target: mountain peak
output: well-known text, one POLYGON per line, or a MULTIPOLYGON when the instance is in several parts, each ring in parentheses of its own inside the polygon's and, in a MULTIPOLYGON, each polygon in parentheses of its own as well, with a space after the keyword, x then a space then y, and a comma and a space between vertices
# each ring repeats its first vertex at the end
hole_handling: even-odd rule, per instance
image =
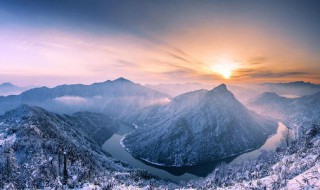
POLYGON ((17 118, 28 117, 34 115, 36 110, 35 108, 30 106, 26 104, 23 104, 18 107, 12 110, 5 113, 5 115, 9 115, 13 118, 17 118))
POLYGON ((310 82, 298 81, 295 81, 293 82, 290 83, 308 83, 310 82))
POLYGON ((9 82, 5 82, 7 83, 0 84, 0 87, 14 87, 16 86, 9 82))
POLYGON ((116 79, 111 82, 115 82, 128 83, 133 83, 133 82, 125 78, 121 77, 120 77, 116 79))
POLYGON ((17 110, 27 110, 31 111, 34 109, 32 107, 26 104, 24 104, 20 105, 20 106, 15 109, 17 110))
POLYGON ((298 85, 305 86, 303 85, 311 86, 316 85, 310 82, 300 81, 295 81, 293 82, 287 83, 290 85, 298 85))
POLYGON ((212 89, 211 92, 229 92, 229 90, 228 90, 226 85, 222 83, 223 84, 221 84, 218 86, 212 89))
POLYGON ((148 130, 141 128, 129 134, 122 140, 122 144, 133 156, 149 162, 167 166, 189 166, 201 164, 240 153, 256 147, 262 145, 271 133, 275 132, 276 126, 254 114, 239 102, 227 88, 224 83, 209 91, 205 90, 200 90, 187 93, 178 96, 171 102, 162 107, 150 111, 142 116, 142 121, 148 124, 148 130), (151 152, 146 148, 151 146, 155 147, 151 152), (232 140, 228 139, 230 134, 233 138, 232 140), (204 139, 220 139, 216 140, 202 140, 204 139), (191 149, 194 154, 189 154, 191 149))

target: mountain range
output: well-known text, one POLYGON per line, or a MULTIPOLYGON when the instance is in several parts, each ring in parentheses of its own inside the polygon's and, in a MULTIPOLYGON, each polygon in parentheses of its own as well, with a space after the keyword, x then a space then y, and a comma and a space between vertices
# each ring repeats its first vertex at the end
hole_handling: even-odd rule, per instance
POLYGON ((282 96, 288 97, 290 98, 303 96, 310 95, 314 94, 320 91, 320 85, 308 82, 300 81, 294 81, 296 82, 280 83, 265 83, 261 84, 265 92, 274 92, 282 96))
POLYGON ((113 81, 108 80, 104 82, 87 85, 80 84, 70 85, 61 85, 54 88, 41 87, 32 89, 24 92, 19 95, 15 95, 3 97, 0 97, 0 113, 2 113, 20 105, 25 104, 42 107, 50 111, 58 113, 73 113, 79 111, 90 111, 108 114, 110 117, 123 119, 132 113, 143 108, 151 105, 162 104, 170 101, 171 97, 163 93, 156 91, 135 83, 123 78, 119 78, 113 81))
MULTIPOLYGON (((125 136, 120 143, 136 158, 155 165, 159 165, 171 167, 192 166, 203 164, 223 158, 235 156, 260 147, 277 129, 276 121, 281 121, 293 129, 303 134, 319 134, 319 128, 307 128, 316 123, 320 123, 319 117, 320 111, 320 95, 315 84, 300 82, 257 85, 266 87, 256 89, 252 91, 252 87, 231 87, 231 92, 224 83, 210 90, 202 89, 181 94, 173 98, 169 95, 132 82, 122 77, 116 80, 88 85, 77 84, 73 85, 63 85, 52 88, 43 87, 31 89, 20 94, 0 97, 0 113, 4 113, 0 118, 0 189, 11 189, 75 188, 79 189, 86 186, 87 182, 95 185, 90 188, 103 187, 107 189, 120 189, 134 187, 138 188, 155 186, 161 189, 177 189, 178 185, 162 181, 141 170, 132 168, 127 164, 111 156, 101 148, 102 144, 118 131, 121 125, 132 124, 136 126, 135 131, 125 136), (270 92, 265 92, 253 99, 249 98, 263 89, 270 89, 270 92), (243 100, 251 100, 248 109, 239 101, 238 97, 243 100), (295 91, 296 87, 306 92, 295 91), (272 85, 278 88, 268 88, 272 85), (237 95, 232 94, 233 90, 237 95)), ((309 156, 317 160, 319 141, 318 137, 307 143, 303 143, 304 136, 300 142, 309 148, 302 148, 309 156), (310 142, 314 148, 309 150, 310 142)), ((261 162, 270 168, 278 158, 274 157, 270 160, 266 159, 261 162)), ((290 149, 283 148, 278 150, 294 151, 299 150, 293 140, 290 149)), ((221 179, 225 174, 219 174, 221 166, 211 173, 221 179)), ((209 176, 205 180, 215 183, 216 179, 209 176)), ((251 171, 256 171, 258 166, 253 162, 251 171)), ((280 155, 284 157, 283 162, 287 164, 286 155, 280 155)), ((202 189, 201 185, 194 187, 202 189)), ((298 154, 305 159, 303 154, 298 154)))
POLYGON ((249 110, 238 101, 231 92, 227 89, 226 85, 223 84, 211 90, 199 90, 183 94, 176 97, 169 103, 163 106, 149 108, 136 117, 140 127, 134 132, 126 136, 121 142, 129 152, 135 157, 154 164, 169 166, 187 166, 196 165, 239 154, 256 148, 262 145, 270 135, 276 131, 277 125, 270 121, 266 120, 249 110))
MULTIPOLYGON (((246 105, 253 99, 260 94, 267 92, 273 92, 285 97, 289 97, 290 98, 303 96, 307 95, 311 95, 315 93, 320 91, 320 85, 308 82, 300 81, 294 81, 296 82, 280 83, 272 83, 250 84, 236 84, 228 85, 228 89, 233 93, 238 100, 246 105)), ((170 95, 173 97, 188 92, 196 90, 204 89, 208 90, 212 89, 212 87, 217 85, 206 85, 198 83, 182 83, 178 84, 168 84, 148 85, 144 85, 147 87, 170 95)))
POLYGON ((306 95, 301 97, 295 98, 288 98, 280 96, 278 94, 271 92, 266 92, 259 96, 254 100, 250 103, 250 108, 254 110, 260 114, 272 118, 276 119, 280 119, 290 127, 294 128, 297 126, 310 126, 315 123, 320 123, 319 114, 320 116, 320 92, 310 95, 306 95))

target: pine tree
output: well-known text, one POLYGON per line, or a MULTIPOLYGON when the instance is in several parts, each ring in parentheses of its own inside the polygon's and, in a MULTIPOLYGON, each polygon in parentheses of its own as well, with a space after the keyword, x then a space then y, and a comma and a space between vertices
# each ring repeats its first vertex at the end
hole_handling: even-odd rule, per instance
POLYGON ((17 183, 18 174, 19 168, 16 162, 15 156, 14 154, 14 150, 11 148, 10 148, 5 151, 6 156, 3 171, 3 179, 4 183, 12 183, 12 185, 16 185, 17 183))
POLYGON ((63 184, 66 185, 68 181, 68 177, 67 164, 67 154, 68 153, 64 152, 64 160, 63 175, 64 178, 63 179, 63 184))

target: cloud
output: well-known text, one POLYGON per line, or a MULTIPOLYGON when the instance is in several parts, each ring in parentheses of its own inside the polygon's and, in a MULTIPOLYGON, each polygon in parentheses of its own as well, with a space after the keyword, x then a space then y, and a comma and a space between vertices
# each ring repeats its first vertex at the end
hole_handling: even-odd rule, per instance
POLYGON ((169 103, 172 101, 168 98, 161 98, 157 99, 153 101, 148 101, 143 104, 150 106, 157 105, 164 105, 169 103))
POLYGON ((261 56, 256 56, 258 57, 254 57, 250 59, 247 61, 249 64, 250 65, 260 65, 268 61, 267 57, 261 56))
MULTIPOLYGON (((211 68, 217 58, 224 53, 218 48, 225 46, 210 31, 210 36, 202 36, 201 29, 199 34, 194 38, 186 36, 182 39, 183 33, 168 39, 163 42, 153 41, 146 38, 127 34, 109 34, 92 36, 86 34, 55 31, 43 31, 39 29, 34 29, 23 33, 9 30, 0 31, 0 51, 7 56, 0 57, 0 62, 9 64, 0 64, 0 80, 8 80, 5 78, 27 78, 29 83, 24 85, 36 84, 41 85, 68 83, 90 83, 112 79, 122 76, 139 83, 190 82, 198 82, 211 83, 215 80, 224 80, 221 76, 213 73, 211 68)), ((231 59, 240 63, 240 68, 233 72, 230 80, 237 79, 247 80, 284 78, 288 77, 305 78, 310 76, 311 71, 316 66, 299 65, 302 59, 293 58, 294 62, 267 54, 263 56, 263 52, 246 53, 241 47, 238 51, 226 46, 230 54, 234 53, 231 59), (286 72, 284 68, 291 68, 286 72)), ((243 48, 242 42, 238 42, 243 48)))
POLYGON ((286 77, 301 76, 311 74, 308 72, 290 71, 278 72, 266 71, 265 72, 257 73, 255 73, 251 75, 250 76, 254 78, 275 78, 286 77))
POLYGON ((173 58, 187 63, 191 63, 191 61, 190 61, 186 58, 182 56, 174 54, 175 53, 167 52, 169 56, 173 57, 173 58))
POLYGON ((236 71, 235 79, 236 78, 242 78, 246 77, 253 78, 284 78, 299 77, 299 76, 303 77, 307 75, 311 75, 313 74, 312 72, 302 71, 275 71, 263 69, 240 69, 236 71))
POLYGON ((115 62, 115 66, 120 67, 134 67, 138 66, 138 64, 133 62, 121 59, 118 59, 116 63, 115 62))
POLYGON ((87 104, 88 100, 85 98, 77 96, 61 96, 63 97, 58 97, 54 99, 53 100, 60 103, 68 105, 83 105, 87 104))

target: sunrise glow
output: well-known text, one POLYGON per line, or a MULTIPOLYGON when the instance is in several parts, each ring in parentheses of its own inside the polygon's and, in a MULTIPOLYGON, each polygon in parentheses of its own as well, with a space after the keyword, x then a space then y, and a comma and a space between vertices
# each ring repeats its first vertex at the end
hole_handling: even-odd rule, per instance
POLYGON ((240 65, 236 62, 231 60, 232 59, 225 58, 221 58, 217 60, 211 67, 212 72, 216 73, 220 75, 224 78, 226 79, 230 79, 232 76, 232 72, 238 68, 239 66, 240 65))
POLYGON ((113 4, 101 0, 97 5, 88 1, 78 5, 71 1, 64 2, 56 1, 41 4, 36 1, 30 0, 34 3, 5 1, 0 3, 0 52, 4 56, 0 56, 0 83, 9 81, 22 86, 28 85, 53 86, 64 83, 90 83, 112 79, 122 76, 144 84, 169 83, 194 83, 215 84, 225 80, 233 83, 252 82, 283 82, 303 80, 316 83, 320 82, 319 34, 317 15, 307 16, 314 11, 304 12, 298 4, 283 2, 272 3, 268 1, 254 3, 247 1, 206 1, 148 2, 142 3, 117 1, 113 4), (287 15, 296 15, 295 19, 287 15), (136 7, 133 12, 129 7, 136 7))

